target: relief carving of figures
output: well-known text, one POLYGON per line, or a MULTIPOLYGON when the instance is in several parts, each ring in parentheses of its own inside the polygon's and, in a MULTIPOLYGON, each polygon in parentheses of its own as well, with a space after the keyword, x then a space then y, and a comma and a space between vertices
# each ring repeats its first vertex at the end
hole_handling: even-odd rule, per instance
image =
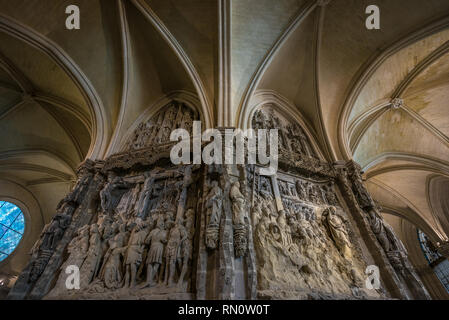
POLYGON ((179 128, 182 128, 191 133, 194 120, 198 118, 195 113, 190 108, 183 104, 175 101, 173 101, 166 106, 159 112, 150 119, 144 123, 140 123, 131 136, 126 145, 126 150, 135 150, 144 148, 156 144, 162 144, 168 142, 172 130, 179 128))
POLYGON ((90 226, 90 230, 89 247, 86 258, 83 264, 80 269, 80 279, 81 287, 85 287, 92 282, 98 271, 103 250, 102 249, 101 235, 98 228, 98 225, 94 223, 90 226))
POLYGON ((104 282, 105 286, 110 289, 115 289, 120 288, 123 284, 123 277, 124 273, 122 267, 122 261, 127 249, 126 245, 127 243, 128 233, 126 230, 126 224, 122 223, 119 227, 119 231, 113 238, 108 240, 109 247, 104 257, 104 263, 101 271, 100 272, 100 277, 104 282))
MULTIPOLYGON (((66 210, 65 209, 64 213, 58 213, 48 225, 44 228, 42 242, 40 249, 47 250, 55 250, 56 246, 63 236, 65 231, 70 224, 72 217, 70 211, 66 210)), ((65 207, 68 209, 72 209, 74 208, 69 208, 65 207)))
POLYGON ((349 172, 349 177, 351 181, 352 185, 352 190, 356 198, 359 205, 362 209, 367 209, 375 207, 374 201, 364 185, 358 165, 352 162, 349 172))
POLYGON ((335 183, 331 182, 324 186, 323 185, 322 191, 324 202, 332 206, 337 206, 340 204, 339 203, 334 191, 334 184, 335 183))
POLYGON ((218 181, 214 180, 211 184, 211 187, 205 199, 205 205, 207 221, 206 236, 206 246, 210 249, 216 249, 218 244, 219 228, 222 212, 222 208, 223 194, 222 189, 218 186, 218 181))
POLYGON ((147 239, 148 233, 147 226, 143 220, 139 218, 136 219, 136 224, 131 234, 128 245, 126 254, 125 267, 125 286, 132 288, 136 286, 137 277, 137 273, 142 262, 142 257, 147 239))
POLYGON ((101 205, 103 212, 104 212, 112 216, 123 194, 127 192, 129 188, 133 187, 133 185, 124 181, 123 178, 119 177, 115 172, 111 171, 108 174, 108 180, 106 184, 100 193, 101 205))
POLYGON ((187 233, 183 225, 178 220, 173 226, 170 230, 166 247, 165 254, 165 277, 164 282, 168 287, 172 287, 175 284, 174 279, 175 276, 177 263, 181 260, 181 245, 187 238, 187 233))
POLYGON ((168 233, 166 229, 166 224, 163 217, 161 215, 156 222, 156 228, 151 231, 146 238, 145 243, 150 245, 148 252, 146 263, 147 267, 147 273, 146 282, 140 287, 143 288, 153 286, 158 282, 158 273, 159 269, 163 263, 164 253, 164 246, 168 240, 168 233))
POLYGON ((185 212, 184 225, 184 229, 186 233, 186 238, 182 241, 181 246, 181 272, 178 281, 178 287, 181 287, 183 285, 184 279, 189 267, 189 265, 192 259, 193 249, 193 240, 195 231, 195 227, 194 222, 195 214, 194 210, 191 208, 185 212))
POLYGON ((305 184, 301 181, 299 180, 297 181, 296 182, 296 189, 300 200, 307 200, 308 198, 308 196, 305 184))
POLYGON ((67 204, 79 205, 82 201, 89 188, 90 183, 94 175, 93 170, 94 164, 91 160, 87 160, 80 166, 77 172, 77 180, 73 189, 73 190, 62 199, 57 206, 56 211, 59 212, 63 210, 63 206, 67 204))
POLYGON ((342 216, 338 214, 335 207, 331 207, 325 210, 327 211, 323 215, 330 234, 335 243, 342 254, 347 260, 351 260, 352 256, 352 245, 349 239, 348 231, 345 225, 345 221, 342 216))

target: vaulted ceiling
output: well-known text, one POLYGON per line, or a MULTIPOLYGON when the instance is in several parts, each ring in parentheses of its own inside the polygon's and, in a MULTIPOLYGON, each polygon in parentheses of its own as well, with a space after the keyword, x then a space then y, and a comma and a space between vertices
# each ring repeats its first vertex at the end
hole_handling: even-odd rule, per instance
POLYGON ((307 123, 328 161, 355 159, 365 170, 369 189, 389 213, 403 216, 428 233, 437 242, 449 236, 448 202, 449 176, 449 2, 445 0, 197 0, 0 0, 0 177, 25 186, 39 199, 43 210, 50 216, 55 204, 69 187, 77 165, 85 158, 101 159, 119 150, 131 128, 142 114, 158 107, 166 96, 193 101, 198 107, 206 127, 226 126, 245 127, 252 110, 266 97, 282 102, 307 123), (366 7, 375 3, 381 9, 381 30, 365 29, 366 7), (80 6, 81 30, 67 30, 65 7, 72 4, 80 6))

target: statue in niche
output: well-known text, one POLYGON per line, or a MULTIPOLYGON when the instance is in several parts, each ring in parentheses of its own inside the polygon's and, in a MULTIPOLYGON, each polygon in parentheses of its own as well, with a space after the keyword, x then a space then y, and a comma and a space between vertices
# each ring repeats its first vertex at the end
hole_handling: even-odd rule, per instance
POLYGON ((168 240, 165 251, 165 277, 164 282, 168 287, 172 287, 174 284, 174 278, 176 271, 176 266, 179 259, 180 261, 180 255, 181 243, 187 239, 187 233, 183 225, 178 220, 169 231, 168 240))
POLYGON ((374 201, 373 200, 371 196, 370 196, 363 183, 362 178, 357 168, 353 168, 352 173, 351 171, 350 176, 352 184, 352 188, 353 192, 356 197, 357 201, 362 209, 367 209, 375 207, 374 201))
POLYGON ((370 224, 372 230, 385 252, 391 251, 390 250, 390 242, 387 236, 383 220, 374 209, 373 207, 372 209, 368 211, 368 213, 370 224))
POLYGON ((181 260, 182 264, 181 271, 178 281, 178 287, 181 287, 188 269, 190 261, 192 260, 193 246, 193 240, 195 231, 194 222, 194 210, 191 208, 185 212, 184 229, 186 233, 186 238, 182 241, 181 246, 181 260))
POLYGON ((85 261, 80 269, 81 279, 80 277, 81 287, 85 287, 92 282, 96 275, 98 271, 100 262, 102 255, 102 248, 101 235, 98 228, 98 225, 95 223, 90 226, 90 230, 89 247, 85 261))
POLYGON ((210 249, 217 249, 218 240, 219 226, 221 218, 222 212, 222 199, 223 197, 222 190, 219 186, 217 181, 212 181, 210 190, 207 195, 205 199, 205 206, 207 217, 206 240, 206 246, 210 249))
POLYGON ((109 243, 109 247, 104 257, 104 263, 101 271, 100 272, 100 277, 104 282, 105 286, 110 289, 117 289, 121 287, 123 283, 123 270, 121 270, 122 264, 122 258, 125 254, 127 249, 126 245, 128 236, 128 232, 126 230, 126 225, 124 223, 120 225, 118 233, 114 237, 108 241, 109 243))
POLYGON ((245 202, 245 198, 240 190, 240 182, 234 182, 231 187, 230 192, 230 197, 232 204, 233 219, 234 237, 234 245, 236 257, 241 257, 246 254, 247 246, 247 229, 245 220, 246 214, 245 202))
POLYGON ((123 195, 129 188, 133 187, 133 185, 125 181, 114 172, 111 170, 108 174, 108 180, 105 186, 100 192, 101 205, 103 212, 104 212, 112 216, 117 205, 123 195))
POLYGON ((330 234, 336 245, 344 257, 348 260, 352 260, 352 245, 349 239, 349 235, 345 225, 345 221, 337 212, 336 207, 329 207, 323 214, 324 219, 330 234))
POLYGON ((147 266, 147 273, 146 282, 140 287, 143 288, 152 286, 156 284, 155 278, 157 277, 159 269, 163 262, 164 246, 167 242, 167 238, 168 234, 166 229, 166 225, 163 217, 161 215, 157 220, 155 229, 152 230, 148 235, 145 241, 150 247, 148 253, 146 262, 147 266))
POLYGON ((239 224, 244 225, 245 223, 246 210, 245 209, 245 198, 241 192, 240 189, 240 183, 238 182, 234 182, 231 187, 230 192, 230 196, 232 203, 233 218, 233 222, 235 225, 239 224))
POLYGON ((125 267, 125 287, 135 288, 136 284, 137 273, 142 262, 142 257, 145 246, 148 233, 147 226, 142 219, 138 218, 136 220, 136 224, 131 234, 128 245, 126 254, 125 267))

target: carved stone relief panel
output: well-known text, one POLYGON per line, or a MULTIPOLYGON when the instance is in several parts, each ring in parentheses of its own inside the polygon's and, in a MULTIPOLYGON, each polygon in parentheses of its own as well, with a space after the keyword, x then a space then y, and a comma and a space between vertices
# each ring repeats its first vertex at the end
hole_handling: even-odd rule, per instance
POLYGON ((252 128, 256 130, 259 129, 278 129, 278 135, 279 139, 278 143, 280 156, 294 161, 304 158, 317 158, 317 155, 303 129, 298 123, 287 119, 287 118, 276 110, 274 105, 266 105, 255 112, 252 122, 252 128))
POLYGON ((257 253, 259 296, 282 298, 288 297, 301 298, 309 298, 344 297, 348 298, 379 297, 378 292, 365 292, 364 273, 366 265, 361 254, 346 212, 339 205, 332 180, 314 181, 306 178, 278 172, 277 178, 269 179, 269 184, 278 184, 267 189, 271 192, 262 191, 261 184, 254 188, 255 193, 252 210, 252 215, 255 249, 257 253), (282 198, 282 207, 275 202, 276 197, 282 198), (270 190, 280 190, 278 194, 270 190))
POLYGON ((192 135, 193 120, 199 120, 199 116, 197 112, 181 102, 174 101, 161 109, 159 112, 146 122, 142 123, 135 129, 126 145, 126 150, 135 150, 169 142, 170 140, 170 135, 173 130, 182 128, 186 130, 192 135))
POLYGON ((168 295, 179 298, 191 298, 192 287, 192 267, 193 245, 196 227, 196 214, 198 169, 190 166, 180 166, 173 168, 154 167, 137 171, 121 173, 109 172, 107 181, 99 193, 101 199, 99 207, 91 223, 78 229, 67 250, 68 255, 61 269, 60 276, 48 297, 54 297, 98 299, 140 297, 156 296, 161 297, 168 295), (67 290, 65 284, 66 275, 64 271, 69 264, 79 266, 81 277, 80 290, 67 290))

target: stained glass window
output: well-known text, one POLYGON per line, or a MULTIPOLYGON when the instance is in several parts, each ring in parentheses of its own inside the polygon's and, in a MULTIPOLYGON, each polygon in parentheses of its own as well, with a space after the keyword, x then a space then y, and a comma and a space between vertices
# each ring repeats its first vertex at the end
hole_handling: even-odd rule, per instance
POLYGON ((4 201, 0 201, 0 261, 2 261, 12 253, 15 249, 19 243, 23 235, 25 224, 24 217, 22 212, 19 207, 18 207, 12 203, 4 201))
POLYGON ((418 230, 418 238, 425 257, 429 264, 429 265, 434 271, 436 275, 442 283, 445 288, 449 293, 449 261, 438 253, 426 235, 422 231, 418 230))

